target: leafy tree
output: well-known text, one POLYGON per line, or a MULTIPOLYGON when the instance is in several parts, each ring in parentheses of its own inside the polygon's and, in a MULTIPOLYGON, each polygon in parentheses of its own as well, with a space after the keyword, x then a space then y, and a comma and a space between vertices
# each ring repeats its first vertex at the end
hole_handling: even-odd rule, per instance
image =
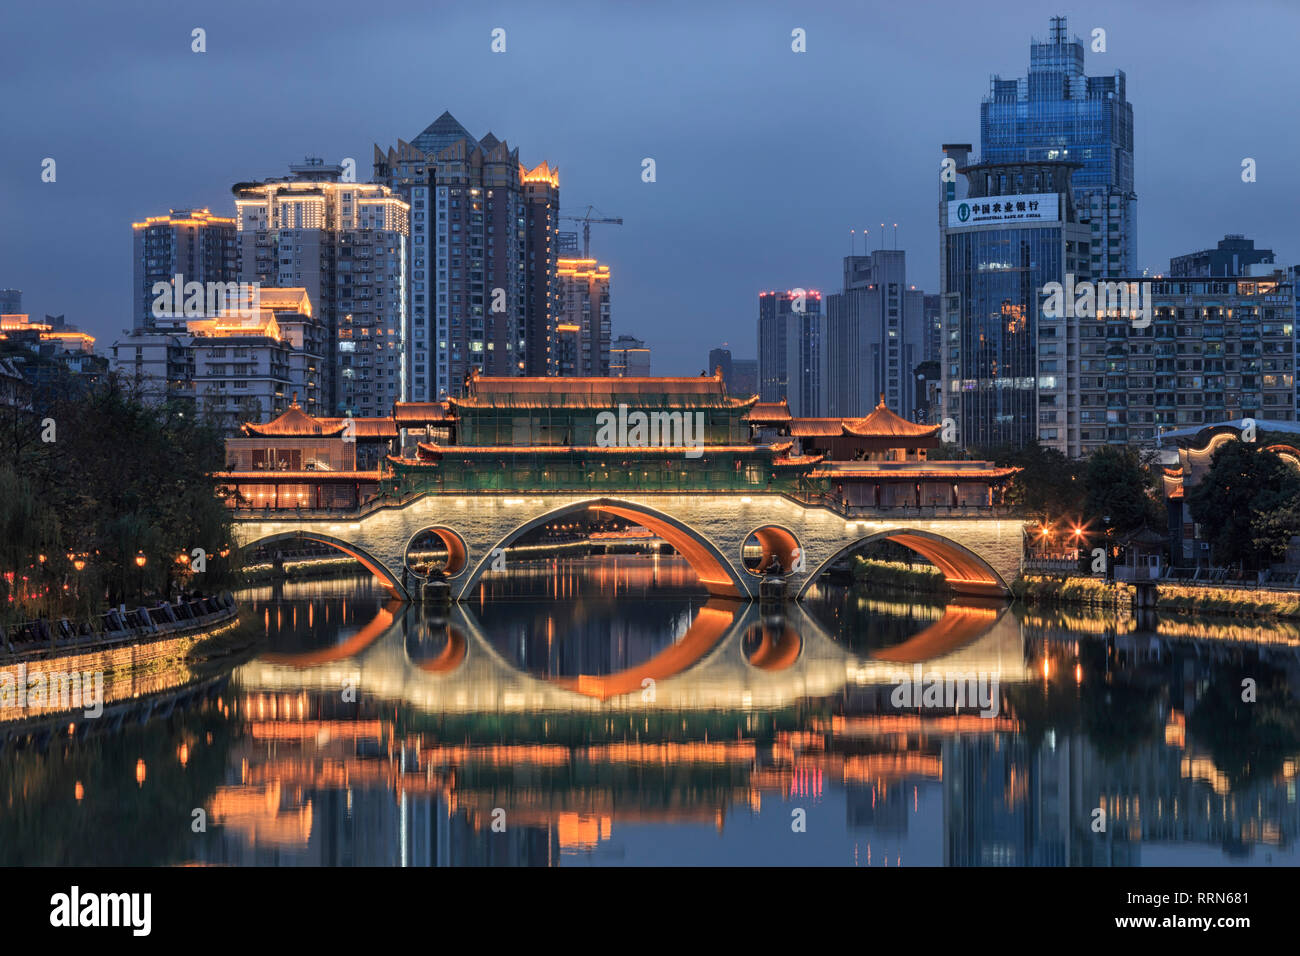
POLYGON ((989 451, 985 454, 999 466, 1021 468, 1007 486, 1005 501, 1027 513, 1045 515, 1049 521, 1058 516, 1078 516, 1082 508, 1083 488, 1078 475, 1078 465, 1056 449, 1045 448, 1035 441, 1020 449, 1006 447, 989 451))
POLYGON ((1082 511, 1085 522, 1095 529, 1109 528, 1122 535, 1149 529, 1160 530, 1164 524, 1159 501, 1156 495, 1157 481, 1153 458, 1130 446, 1108 446, 1095 450, 1083 463, 1083 481, 1085 492, 1082 511))
POLYGON ((1208 472, 1186 496, 1194 520, 1201 524, 1203 534, 1210 544, 1215 562, 1221 565, 1240 564, 1251 568, 1265 566, 1284 555, 1291 537, 1300 532, 1300 475, 1276 454, 1252 442, 1230 441, 1224 443, 1214 452, 1208 472))
POLYGON ((0 430, 0 582, 5 616, 84 615, 150 593, 169 594, 187 573, 178 557, 200 547, 207 553, 206 570, 184 582, 211 592, 230 582, 232 526, 227 508, 216 494, 210 474, 224 467, 224 447, 217 430, 198 421, 183 405, 147 406, 126 392, 117 378, 109 376, 88 389, 64 391, 26 411, 21 420, 0 430), (53 426, 53 441, 31 440, 49 421, 53 426), (147 557, 143 571, 135 562, 140 551, 147 557))

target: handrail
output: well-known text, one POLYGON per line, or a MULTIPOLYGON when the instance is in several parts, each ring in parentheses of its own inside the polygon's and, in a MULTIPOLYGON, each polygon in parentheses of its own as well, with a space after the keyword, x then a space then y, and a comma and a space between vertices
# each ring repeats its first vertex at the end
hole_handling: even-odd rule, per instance
POLYGON ((228 591, 218 596, 206 597, 182 603, 160 603, 154 606, 131 609, 113 609, 90 618, 74 621, 66 617, 55 620, 38 619, 0 626, 0 649, 12 653, 48 648, 61 648, 106 641, 115 642, 139 637, 160 635, 189 629, 232 617, 237 613, 236 603, 228 591))

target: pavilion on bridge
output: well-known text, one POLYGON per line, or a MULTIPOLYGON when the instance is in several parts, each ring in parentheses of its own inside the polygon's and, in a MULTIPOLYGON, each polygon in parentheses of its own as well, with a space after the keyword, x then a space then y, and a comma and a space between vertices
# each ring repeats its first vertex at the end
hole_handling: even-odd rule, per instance
POLYGON ((227 471, 217 477, 241 496, 240 506, 267 509, 353 510, 369 500, 428 492, 537 493, 563 491, 606 493, 728 491, 784 494, 849 512, 919 509, 935 513, 990 508, 1000 503, 1003 488, 1016 470, 981 461, 935 461, 930 456, 939 446, 939 427, 908 422, 881 404, 864 418, 793 418, 786 403, 728 396, 720 373, 695 377, 593 378, 469 377, 465 395, 434 403, 395 403, 391 416, 380 418, 314 418, 294 404, 273 422, 244 424, 241 436, 227 441, 227 471))

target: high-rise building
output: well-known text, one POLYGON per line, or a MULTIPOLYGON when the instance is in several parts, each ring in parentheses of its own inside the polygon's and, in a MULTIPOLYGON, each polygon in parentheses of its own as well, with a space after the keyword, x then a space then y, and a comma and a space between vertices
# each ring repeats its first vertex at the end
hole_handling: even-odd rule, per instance
POLYGON ((1040 317, 1040 343, 1078 340, 1077 362, 1059 351, 1061 366, 1040 376, 1039 426, 1043 444, 1076 458, 1109 444, 1157 445, 1163 432, 1249 418, 1290 422, 1296 420, 1295 359, 1293 349, 1295 305, 1291 275, 1280 271, 1246 277, 1121 277, 1114 282, 1130 289, 1130 310, 1111 308, 1081 318, 1068 309, 1064 315, 1040 317), (1079 375, 1065 374, 1065 362, 1078 366, 1079 375), (1132 295, 1141 295, 1141 308, 1134 307, 1132 295), (1053 326, 1060 330, 1053 337, 1043 335, 1053 326))
POLYGON ((711 374, 720 369, 722 373, 724 383, 727 387, 728 392, 731 393, 732 364, 732 355, 730 350, 725 347, 710 349, 708 361, 707 371, 711 374))
POLYGON ((184 401, 192 405, 197 415, 231 432, 245 421, 256 421, 283 413, 295 398, 310 415, 322 413, 321 386, 328 336, 325 327, 314 315, 309 296, 304 288, 262 288, 256 309, 245 308, 249 303, 236 303, 228 310, 197 318, 178 316, 159 318, 155 327, 134 329, 111 347, 111 366, 145 402, 184 401))
POLYGON ((233 188, 241 243, 241 278, 267 286, 304 287, 328 336, 321 395, 330 413, 369 417, 389 414, 393 403, 407 396, 405 355, 409 351, 406 300, 410 206, 387 186, 347 181, 343 166, 326 166, 320 158, 291 166, 289 178, 236 184, 233 188))
POLYGON ((1125 73, 1119 69, 1109 76, 1087 76, 1084 72, 1084 43, 1067 37, 1066 17, 1052 17, 1049 39, 1031 42, 1028 76, 1017 79, 992 78, 990 92, 981 105, 981 160, 985 163, 1032 163, 1058 160, 1079 163, 1071 178, 1079 219, 1090 219, 1090 273, 1095 276, 1136 275, 1136 195, 1134 187, 1134 123, 1132 106, 1127 98, 1125 73))
MULTIPOLYGON (((185 282, 226 284, 239 281, 240 249, 236 219, 215 216, 207 209, 171 209, 167 215, 150 217, 133 225, 133 328, 151 329, 156 327, 153 305, 157 298, 154 288, 156 283, 174 284, 179 274, 185 282)), ((184 291, 174 290, 173 295, 184 291)))
POLYGON ((745 397, 757 395, 759 391, 758 362, 756 359, 733 359, 731 363, 732 376, 727 382, 728 393, 736 397, 745 397))
POLYGON ((917 408, 913 377, 915 368, 924 360, 926 333, 924 322, 924 293, 906 285, 905 251, 880 249, 867 254, 844 257, 844 291, 827 296, 824 396, 823 415, 847 418, 864 416, 875 408, 883 395, 887 405, 905 418, 915 420, 917 408))
POLYGON ((923 299, 923 319, 925 347, 924 352, 924 361, 942 363, 942 317, 941 296, 937 294, 924 294, 923 299))
POLYGON ((609 362, 609 375, 613 377, 649 377, 651 373, 651 351, 644 341, 628 335, 621 335, 611 344, 609 362))
POLYGON ((0 291, 0 314, 22 314, 22 291, 14 289, 4 289, 0 291))
POLYGON ((824 394, 826 318, 822 312, 822 297, 820 291, 797 289, 779 293, 772 291, 759 293, 758 343, 759 391, 762 402, 777 402, 785 398, 794 417, 820 417, 824 415, 824 394))
POLYGON ((1217 243, 1216 249, 1209 249, 1170 258, 1170 276, 1175 278, 1186 277, 1238 277, 1250 274, 1252 266, 1275 264, 1275 257, 1272 249, 1256 249, 1254 241, 1241 234, 1229 234, 1217 243))
POLYGON ((730 349, 724 346, 710 350, 707 369, 711 375, 718 369, 722 370, 723 378, 728 394, 734 397, 745 397, 758 394, 758 363, 756 359, 734 359, 730 349))
POLYGON ((565 345, 561 352, 561 360, 554 373, 562 376, 601 377, 610 375, 609 354, 611 342, 610 269, 608 265, 599 265, 596 259, 574 258, 557 259, 557 295, 558 313, 556 329, 561 342, 572 338, 572 360, 567 357, 571 346, 565 345))
POLYGON ((409 143, 400 140, 386 151, 374 148, 374 180, 392 188, 410 203, 412 264, 409 280, 411 328, 408 356, 409 401, 432 401, 463 394, 465 380, 473 369, 490 376, 557 374, 556 330, 558 309, 557 281, 559 193, 558 170, 544 162, 531 169, 519 164, 519 152, 489 133, 478 141, 448 112, 444 113, 409 143))
POLYGON ((1049 394, 1059 385, 1077 389, 1079 344, 1052 324, 1039 336, 1042 290, 1048 282, 1065 282, 1068 273, 1081 281, 1089 278, 1091 236, 1074 203, 1069 179, 1079 164, 1060 161, 1028 163, 989 163, 966 165, 970 145, 945 145, 943 150, 965 179, 942 184, 940 205, 940 268, 944 345, 943 369, 945 414, 957 424, 957 441, 969 448, 1021 447, 1035 439, 1069 442, 1077 432, 1078 422, 1064 420, 1062 410, 1038 406, 1039 382, 1049 394))

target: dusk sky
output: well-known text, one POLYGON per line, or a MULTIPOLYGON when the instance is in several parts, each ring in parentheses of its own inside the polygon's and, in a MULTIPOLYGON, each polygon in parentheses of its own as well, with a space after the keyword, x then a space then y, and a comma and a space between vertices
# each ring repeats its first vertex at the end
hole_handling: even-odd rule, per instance
POLYGON ((756 357, 757 292, 797 286, 836 291, 851 228, 870 228, 870 247, 895 241, 908 252, 909 281, 929 292, 938 290, 938 174, 942 142, 979 143, 979 106, 994 72, 1011 79, 1027 73, 1031 37, 1044 38, 1055 13, 1089 46, 1093 28, 1106 29, 1107 53, 1086 55, 1089 75, 1126 71, 1135 124, 1139 267, 1165 272, 1170 256, 1212 246, 1227 232, 1244 233, 1288 265, 1297 262, 1295 181, 1300 132, 1294 121, 1300 5, 1287 0, 1120 2, 1057 5, 1038 3, 471 3, 105 2, 7 5, 1 21, 4 150, 0 152, 0 288, 21 288, 28 313, 60 313, 97 336, 104 350, 131 324, 132 221, 195 205, 233 216, 232 183, 279 176, 306 155, 356 160, 359 179, 369 179, 373 147, 411 139, 447 109, 477 137, 490 131, 520 150, 521 162, 558 164, 564 214, 580 214, 589 202, 626 225, 592 227, 593 254, 611 265, 613 332, 647 339, 656 374, 697 374, 711 347, 727 341, 736 357, 756 357), (791 52, 791 30, 807 30, 807 53, 791 52), (657 183, 641 182, 642 158, 656 159, 657 183), (194 27, 207 31, 207 53, 190 52, 194 27), (507 30, 507 52, 491 52, 491 30, 507 30), (45 156, 57 160, 57 182, 40 181, 45 156), (1244 157, 1257 160, 1257 182, 1240 179, 1244 157))

